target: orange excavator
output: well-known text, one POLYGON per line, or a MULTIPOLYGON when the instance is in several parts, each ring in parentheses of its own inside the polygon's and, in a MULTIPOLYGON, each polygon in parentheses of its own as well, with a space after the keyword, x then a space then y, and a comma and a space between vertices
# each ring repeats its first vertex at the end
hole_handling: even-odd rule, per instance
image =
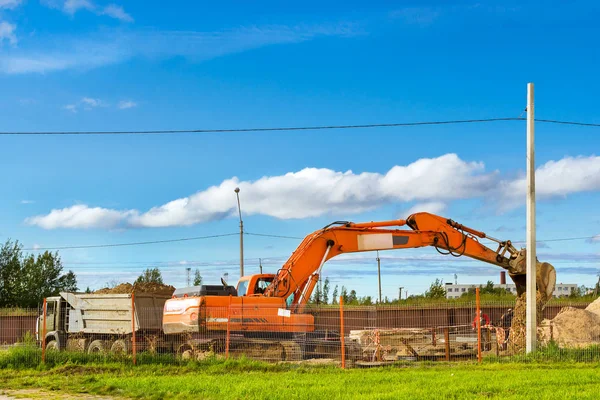
MULTIPOLYGON (((406 220, 396 220, 360 223, 341 221, 334 222, 308 235, 276 274, 259 274, 241 277, 235 288, 223 282, 223 286, 208 285, 175 291, 173 298, 166 301, 163 314, 163 331, 169 335, 184 335, 187 339, 178 351, 189 355, 199 349, 203 343, 213 343, 215 335, 230 331, 231 346, 239 345, 243 352, 254 346, 260 352, 270 352, 277 347, 280 359, 294 359, 301 358, 339 339, 339 334, 315 331, 314 316, 306 311, 306 307, 326 261, 340 254, 384 250, 415 248, 430 246, 435 248, 439 253, 456 257, 465 256, 495 265, 506 270, 516 286, 518 296, 526 290, 526 249, 517 250, 509 240, 502 241, 446 218, 425 212, 411 214, 406 220), (486 247, 479 240, 484 239, 497 243, 497 250, 486 247), (398 229, 405 226, 411 229, 398 229)), ((537 289, 546 302, 552 295, 556 279, 556 272, 552 265, 537 261, 537 289)))

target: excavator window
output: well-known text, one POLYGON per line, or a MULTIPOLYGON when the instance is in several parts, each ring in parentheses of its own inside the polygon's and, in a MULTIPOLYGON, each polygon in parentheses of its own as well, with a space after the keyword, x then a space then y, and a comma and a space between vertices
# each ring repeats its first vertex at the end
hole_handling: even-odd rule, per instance
POLYGON ((258 279, 254 289, 254 293, 264 293, 264 291, 270 284, 273 280, 273 278, 260 278, 262 279, 258 279))
POLYGON ((238 294, 238 296, 245 296, 247 291, 248 283, 247 279, 239 282, 237 290, 238 294))
POLYGON ((292 293, 286 300, 286 304, 287 308, 291 308, 290 307, 292 304, 294 300, 294 293, 292 293))

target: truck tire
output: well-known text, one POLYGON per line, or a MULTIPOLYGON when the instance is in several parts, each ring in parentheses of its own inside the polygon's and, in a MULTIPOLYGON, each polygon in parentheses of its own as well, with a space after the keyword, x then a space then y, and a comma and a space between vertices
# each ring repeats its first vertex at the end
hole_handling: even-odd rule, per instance
POLYGON ((127 341, 124 339, 118 339, 111 345, 110 352, 114 354, 127 354, 129 351, 129 347, 127 341))
POLYGON ((102 340, 95 340, 90 343, 88 350, 87 349, 88 354, 93 354, 98 353, 103 354, 105 353, 105 349, 104 344, 102 340))
POLYGON ((46 347, 46 351, 57 351, 61 350, 59 348, 58 342, 55 340, 51 340, 47 342, 46 347))

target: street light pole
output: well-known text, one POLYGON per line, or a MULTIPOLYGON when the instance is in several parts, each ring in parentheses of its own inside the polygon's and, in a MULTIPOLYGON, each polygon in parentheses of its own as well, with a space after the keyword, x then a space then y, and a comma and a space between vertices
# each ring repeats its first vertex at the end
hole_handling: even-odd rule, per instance
POLYGON ((237 198, 239 215, 240 223, 240 278, 245 275, 244 274, 243 255, 243 223, 241 215, 241 210, 239 197, 239 193, 240 189, 236 186, 235 191, 237 198))
POLYGON ((378 250, 377 252, 377 256, 378 272, 379 293, 379 301, 380 305, 382 301, 381 287, 381 283, 380 268, 380 260, 378 250))

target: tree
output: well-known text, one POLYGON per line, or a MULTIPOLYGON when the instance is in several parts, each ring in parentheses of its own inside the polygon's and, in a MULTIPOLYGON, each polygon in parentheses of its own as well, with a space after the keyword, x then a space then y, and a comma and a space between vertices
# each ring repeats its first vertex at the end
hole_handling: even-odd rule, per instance
POLYGON ((202 277, 198 268, 197 270, 196 268, 195 272, 193 284, 195 286, 200 286, 202 283, 202 277))
POLYGON ((357 301, 357 294, 355 290, 353 289, 352 288, 348 297, 348 303, 351 304, 357 301))
POLYGON ((341 290, 341 294, 340 295, 342 298, 344 302, 344 304, 347 304, 348 302, 348 297, 347 290, 345 286, 342 286, 341 290))
POLYGON ((152 283, 163 284, 162 276, 160 270, 156 267, 151 269, 149 268, 147 269, 136 279, 135 284, 144 283, 152 283))
POLYGON ((317 282, 317 285, 315 285, 314 293, 312 298, 311 303, 318 304, 322 302, 322 294, 321 287, 317 282))
POLYGON ((443 279, 442 281, 438 278, 436 278, 435 282, 433 282, 430 286, 429 291, 428 289, 425 293, 425 297, 428 298, 445 298, 446 296, 446 291, 443 285, 443 279))
POLYGON ((62 275, 63 265, 57 252, 53 254, 47 251, 36 256, 32 254, 23 256, 21 246, 18 242, 12 243, 9 239, 0 250, 0 307, 23 307, 32 308, 40 305, 45 297, 56 296, 63 291, 78 291, 76 277, 72 270, 62 275))
POLYGON ((7 240, 0 250, 0 307, 15 306, 18 302, 20 294, 20 276, 22 253, 21 249, 22 247, 17 240, 14 244, 9 240, 7 240))
POLYGON ((327 277, 324 282, 322 296, 324 305, 329 303, 329 293, 330 285, 329 280, 327 277))
POLYGON ((333 292, 332 297, 332 304, 338 304, 338 285, 336 285, 333 292))

